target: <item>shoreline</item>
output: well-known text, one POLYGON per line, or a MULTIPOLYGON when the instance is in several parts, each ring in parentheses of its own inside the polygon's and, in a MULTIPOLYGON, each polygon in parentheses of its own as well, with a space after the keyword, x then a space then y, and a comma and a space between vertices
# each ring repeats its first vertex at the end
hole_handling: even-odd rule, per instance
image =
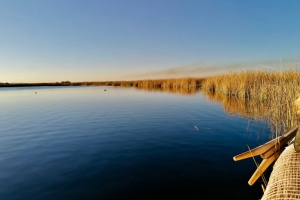
POLYGON ((0 83, 0 87, 23 87, 44 86, 118 86, 129 87, 150 88, 200 88, 204 79, 205 78, 179 78, 175 79, 173 78, 171 79, 167 79, 147 80, 125 81, 119 81, 87 82, 75 82, 65 81, 53 83, 0 83))

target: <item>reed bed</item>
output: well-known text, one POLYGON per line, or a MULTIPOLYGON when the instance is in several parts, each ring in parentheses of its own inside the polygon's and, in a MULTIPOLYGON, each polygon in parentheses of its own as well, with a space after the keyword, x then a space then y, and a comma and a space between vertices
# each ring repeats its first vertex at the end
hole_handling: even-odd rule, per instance
POLYGON ((115 81, 95 82, 77 82, 59 83, 63 85, 78 86, 115 86, 132 87, 132 86, 140 88, 192 88, 200 88, 203 80, 203 78, 179 78, 177 79, 163 79, 145 80, 125 81, 115 81))
POLYGON ((238 105, 244 105, 239 112, 250 113, 254 116, 255 115, 268 120, 274 129, 274 134, 279 135, 298 124, 299 122, 296 115, 296 111, 293 106, 296 95, 300 90, 300 72, 291 72, 273 73, 262 71, 245 71, 247 72, 232 73, 210 77, 203 80, 202 85, 202 89, 208 91, 213 94, 220 94, 227 97, 227 99, 235 99, 240 103, 232 103, 234 100, 230 100, 230 104, 226 102, 226 106, 231 105, 232 110, 237 110, 238 105))
POLYGON ((203 78, 179 78, 177 79, 166 79, 148 80, 141 80, 135 81, 133 82, 133 86, 143 88, 200 88, 203 80, 203 78))
POLYGON ((136 89, 140 90, 144 90, 152 92, 167 92, 173 94, 178 94, 188 96, 196 94, 199 90, 198 88, 182 88, 184 87, 176 88, 147 88, 137 87, 136 89))
POLYGON ((133 87, 131 86, 142 88, 200 88, 203 80, 203 78, 180 78, 176 79, 162 79, 146 80, 124 81, 113 81, 91 82, 75 82, 65 81, 53 83, 0 83, 0 87, 12 87, 33 86, 114 86, 133 87))
POLYGON ((200 88, 203 80, 203 78, 179 78, 177 79, 163 79, 145 80, 125 81, 115 81, 95 82, 79 82, 69 83, 67 84, 71 86, 115 86, 130 87, 147 88, 145 89, 157 88, 161 88, 165 89, 170 88, 200 88))

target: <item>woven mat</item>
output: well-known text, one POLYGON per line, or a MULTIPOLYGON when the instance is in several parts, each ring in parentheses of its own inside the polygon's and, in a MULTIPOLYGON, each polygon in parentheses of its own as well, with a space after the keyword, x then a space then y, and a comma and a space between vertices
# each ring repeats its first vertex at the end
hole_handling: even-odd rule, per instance
POLYGON ((276 162, 274 166, 265 192, 261 200, 289 200, 300 199, 300 153, 295 152, 293 143, 287 147, 280 156, 276 162))

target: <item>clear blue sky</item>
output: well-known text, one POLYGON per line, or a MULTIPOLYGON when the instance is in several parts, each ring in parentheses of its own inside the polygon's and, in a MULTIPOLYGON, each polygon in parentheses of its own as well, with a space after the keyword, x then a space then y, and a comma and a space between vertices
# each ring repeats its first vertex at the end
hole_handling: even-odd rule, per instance
POLYGON ((254 0, 248 1, 234 0, 219 1, 206 0, 37 0, 0 0, 0 82, 53 82, 66 80, 73 81, 97 81, 148 78, 178 76, 204 76, 230 70, 250 69, 259 68, 261 64, 279 68, 281 58, 294 65, 300 57, 300 1, 273 1, 254 0), (175 73, 168 74, 170 70, 175 73))

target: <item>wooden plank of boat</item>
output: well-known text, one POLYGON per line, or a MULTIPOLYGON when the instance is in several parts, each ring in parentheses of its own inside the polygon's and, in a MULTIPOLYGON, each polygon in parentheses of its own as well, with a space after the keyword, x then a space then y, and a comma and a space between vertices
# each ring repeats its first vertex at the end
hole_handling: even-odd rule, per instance
POLYGON ((242 160, 250 157, 260 155, 266 152, 275 146, 277 142, 285 138, 290 137, 292 137, 289 135, 294 135, 297 131, 299 127, 300 126, 296 126, 296 127, 292 129, 286 133, 284 135, 274 139, 249 151, 242 153, 233 157, 233 160, 236 161, 242 160))
POLYGON ((274 139, 270 141, 253 149, 251 149, 251 151, 244 152, 240 154, 233 157, 233 160, 236 161, 242 160, 247 158, 251 158, 249 157, 260 155, 273 147, 274 147, 275 143, 276 143, 275 139, 274 139))
POLYGON ((298 126, 296 130, 295 127, 292 132, 288 135, 284 135, 281 139, 280 137, 279 143, 280 144, 278 144, 272 148, 266 151, 265 153, 261 154, 261 157, 264 159, 268 158, 276 152, 281 149, 294 137, 295 137, 295 136, 297 132, 298 128, 298 126))
POLYGON ((278 152, 277 152, 268 158, 263 160, 250 179, 249 179, 248 183, 251 187, 263 173, 279 156, 282 151, 282 150, 278 152))

